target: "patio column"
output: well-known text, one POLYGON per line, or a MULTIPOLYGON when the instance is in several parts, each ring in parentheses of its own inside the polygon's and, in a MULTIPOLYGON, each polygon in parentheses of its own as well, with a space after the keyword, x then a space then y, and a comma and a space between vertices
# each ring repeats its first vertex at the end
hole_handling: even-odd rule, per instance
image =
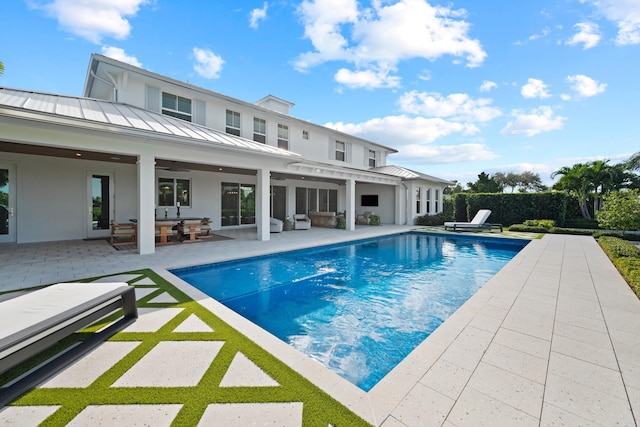
POLYGON ((345 196, 346 200, 345 207, 346 205, 346 230, 352 231, 355 230, 355 219, 356 215, 355 208, 355 180, 351 179, 346 179, 346 192, 345 196))
POLYGON ((137 166, 138 178, 138 252, 141 254, 151 254, 155 252, 155 219, 154 215, 155 207, 155 157, 151 154, 144 154, 138 156, 137 166))
POLYGON ((406 202, 403 200, 405 199, 404 194, 406 191, 402 184, 399 184, 394 186, 395 194, 395 213, 394 211, 395 219, 395 225, 401 225, 405 224, 406 220, 406 215, 404 211, 403 207, 406 207, 406 202))
POLYGON ((258 169, 257 172, 256 199, 256 212, 255 212, 257 228, 257 240, 262 241, 266 241, 270 240, 270 202, 269 198, 270 190, 270 171, 267 169, 258 169))

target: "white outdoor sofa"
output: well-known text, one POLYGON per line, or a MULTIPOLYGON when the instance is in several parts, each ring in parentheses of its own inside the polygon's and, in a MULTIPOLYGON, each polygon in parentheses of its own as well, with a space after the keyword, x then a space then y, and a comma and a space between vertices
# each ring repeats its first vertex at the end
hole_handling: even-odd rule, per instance
POLYGON ((63 339, 121 308, 123 317, 81 343, 72 349, 53 359, 11 386, 0 389, 0 407, 8 403, 39 382, 49 377, 95 347, 116 332, 133 322, 138 317, 136 303, 135 288, 124 283, 60 283, 22 294, 16 297, 0 301, 0 313, 3 320, 0 324, 0 373, 7 371, 39 353, 51 347, 63 339))

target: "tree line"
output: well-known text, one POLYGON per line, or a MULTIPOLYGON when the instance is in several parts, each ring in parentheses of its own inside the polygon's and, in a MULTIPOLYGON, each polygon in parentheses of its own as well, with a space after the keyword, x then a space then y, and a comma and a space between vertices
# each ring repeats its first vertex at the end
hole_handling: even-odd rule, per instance
MULTIPOLYGON (((603 206, 604 196, 610 193, 625 190, 640 189, 640 175, 634 172, 640 170, 640 152, 637 152, 624 162, 617 164, 610 164, 609 160, 599 160, 562 167, 551 174, 551 178, 559 177, 558 181, 552 186, 550 190, 563 191, 574 196, 578 202, 582 216, 587 219, 592 219, 588 203, 593 200, 593 213, 601 210, 603 206)), ((529 171, 519 173, 511 172, 498 172, 492 175, 481 172, 475 182, 468 182, 465 189, 458 183, 453 187, 447 190, 446 194, 453 194, 461 192, 478 193, 501 193, 506 191, 531 192, 549 191, 548 187, 543 184, 539 174, 529 171)))

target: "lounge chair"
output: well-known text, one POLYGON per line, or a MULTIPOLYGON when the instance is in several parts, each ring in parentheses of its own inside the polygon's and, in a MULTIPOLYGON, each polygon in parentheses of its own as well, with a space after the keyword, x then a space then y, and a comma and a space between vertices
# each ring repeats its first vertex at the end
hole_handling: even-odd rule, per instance
POLYGON ((211 232, 211 226, 212 220, 207 217, 203 217, 201 221, 200 229, 200 233, 199 237, 201 238, 208 237, 212 237, 211 232))
POLYGON ((373 212, 365 212, 362 214, 358 214, 356 218, 356 224, 361 225, 369 225, 371 217, 373 214, 373 212))
POLYGON ((137 238, 137 225, 134 223, 119 223, 113 219, 111 222, 111 245, 128 244, 132 244, 136 242, 137 238), (124 238, 124 241, 120 240, 124 238))
POLYGON ((297 230, 307 230, 311 228, 311 221, 309 217, 305 214, 295 214, 293 218, 294 225, 294 229, 297 230))
POLYGON ((271 217, 270 220, 270 232, 273 233, 279 233, 283 231, 283 226, 284 224, 282 220, 275 218, 271 217))
POLYGON ((500 224, 496 224, 486 223, 486 221, 491 214, 491 210, 485 209, 480 209, 476 214, 473 219, 469 222, 445 222, 444 225, 445 230, 450 229, 454 231, 484 230, 486 229, 491 230, 495 228, 499 228, 501 233, 503 230, 503 226, 500 224))
POLYGON ((133 322, 138 317, 136 303, 135 288, 123 283, 60 283, 8 299, 0 302, 0 312, 8 321, 0 323, 0 373, 7 371, 35 355, 49 348, 63 339, 84 328, 111 313, 122 310, 123 318, 94 334, 77 346, 53 359, 22 379, 0 392, 0 408, 15 399, 26 390, 57 372, 94 348, 116 332, 133 322))

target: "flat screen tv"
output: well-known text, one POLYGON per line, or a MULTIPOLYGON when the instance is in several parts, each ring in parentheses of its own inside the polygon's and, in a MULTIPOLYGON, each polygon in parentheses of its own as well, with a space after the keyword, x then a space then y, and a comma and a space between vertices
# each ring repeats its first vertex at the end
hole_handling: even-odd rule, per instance
POLYGON ((366 206, 370 207, 372 206, 377 207, 378 205, 378 195, 362 195, 361 198, 361 206, 365 207, 366 206))

